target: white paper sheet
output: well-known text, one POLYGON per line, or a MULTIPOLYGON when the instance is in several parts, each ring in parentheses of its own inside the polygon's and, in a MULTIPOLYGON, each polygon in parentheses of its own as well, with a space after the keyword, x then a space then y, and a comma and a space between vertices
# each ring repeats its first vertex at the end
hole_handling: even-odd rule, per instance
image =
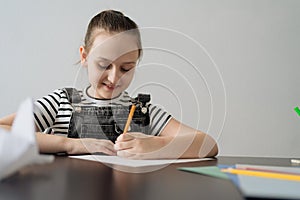
POLYGON ((35 132, 33 116, 33 105, 32 100, 28 98, 21 105, 18 111, 11 131, 8 131, 0 128, 0 180, 8 176, 17 171, 23 167, 27 165, 34 164, 38 164, 51 162, 54 160, 54 156, 50 155, 40 155, 38 149, 35 136, 35 132))
POLYGON ((97 161, 103 163, 125 166, 130 167, 141 167, 152 166, 165 165, 175 163, 183 163, 200 161, 215 160, 212 158, 190 159, 169 159, 149 160, 135 160, 123 158, 116 156, 96 155, 80 155, 78 156, 70 156, 68 157, 79 159, 81 159, 93 161, 97 161))

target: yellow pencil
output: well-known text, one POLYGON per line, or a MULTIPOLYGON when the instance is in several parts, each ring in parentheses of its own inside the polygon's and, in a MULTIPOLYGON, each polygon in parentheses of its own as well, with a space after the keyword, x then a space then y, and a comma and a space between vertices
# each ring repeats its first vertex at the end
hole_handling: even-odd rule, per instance
POLYGON ((130 110, 130 112, 128 116, 127 122, 124 129, 123 133, 126 133, 128 131, 132 118, 133 117, 136 106, 133 104, 130 110))
POLYGON ((280 179, 284 180, 299 181, 300 181, 300 175, 296 175, 286 174, 270 172, 265 172, 249 170, 237 169, 230 168, 226 169, 221 169, 222 173, 223 172, 240 175, 253 176, 268 178, 280 179))

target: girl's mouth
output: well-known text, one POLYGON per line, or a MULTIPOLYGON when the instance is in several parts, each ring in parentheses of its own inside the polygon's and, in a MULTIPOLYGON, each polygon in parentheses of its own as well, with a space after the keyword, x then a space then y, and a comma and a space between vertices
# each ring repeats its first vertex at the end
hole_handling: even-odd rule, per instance
POLYGON ((103 83, 103 84, 107 90, 111 91, 117 88, 119 86, 115 85, 112 85, 103 83))

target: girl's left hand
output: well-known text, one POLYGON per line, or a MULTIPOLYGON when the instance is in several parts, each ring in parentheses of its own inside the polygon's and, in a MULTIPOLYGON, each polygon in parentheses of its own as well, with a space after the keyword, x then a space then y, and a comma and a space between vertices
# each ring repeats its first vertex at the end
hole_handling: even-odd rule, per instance
POLYGON ((114 146, 118 156, 133 159, 152 159, 161 157, 163 155, 161 151, 165 145, 166 144, 166 138, 161 137, 157 136, 147 135, 142 133, 136 132, 129 132, 125 134, 121 134, 117 139, 114 146))

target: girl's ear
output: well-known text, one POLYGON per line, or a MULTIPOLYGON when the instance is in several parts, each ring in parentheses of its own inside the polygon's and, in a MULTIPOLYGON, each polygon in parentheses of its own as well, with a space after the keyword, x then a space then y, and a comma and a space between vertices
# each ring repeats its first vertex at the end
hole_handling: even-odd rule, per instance
POLYGON ((80 46, 79 50, 80 54, 81 65, 84 67, 87 67, 87 55, 83 46, 80 46))

